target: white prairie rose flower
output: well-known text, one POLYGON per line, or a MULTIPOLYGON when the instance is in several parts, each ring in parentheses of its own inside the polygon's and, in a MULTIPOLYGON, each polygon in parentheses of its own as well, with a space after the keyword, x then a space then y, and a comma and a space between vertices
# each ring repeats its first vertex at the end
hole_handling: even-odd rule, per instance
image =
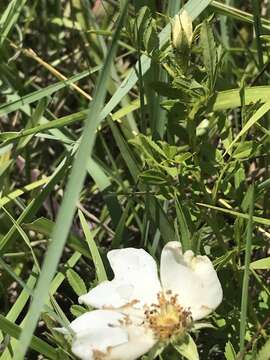
POLYGON ((157 266, 154 259, 143 249, 128 248, 119 250, 113 250, 108 253, 108 259, 116 277, 111 281, 105 281, 79 298, 79 302, 99 309, 84 314, 69 324, 75 334, 72 343, 72 352, 82 360, 133 360, 148 352, 153 346, 159 342, 165 343, 173 339, 181 338, 191 326, 192 322, 201 319, 211 313, 220 303, 222 299, 222 289, 216 273, 210 260, 205 256, 194 256, 193 252, 189 250, 183 254, 180 244, 176 242, 169 242, 163 249, 161 256, 160 281, 158 277, 157 266))

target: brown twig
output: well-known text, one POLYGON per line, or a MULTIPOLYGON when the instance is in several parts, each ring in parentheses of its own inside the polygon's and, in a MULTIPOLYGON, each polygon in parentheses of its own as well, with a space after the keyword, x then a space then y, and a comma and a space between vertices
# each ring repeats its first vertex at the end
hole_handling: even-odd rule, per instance
MULTIPOLYGON (((18 47, 17 45, 12 42, 10 42, 10 44, 14 49, 19 50, 25 55, 31 58, 37 62, 42 66, 45 68, 56 77, 61 80, 65 81, 69 79, 64 75, 61 72, 51 65, 38 56, 32 49, 26 49, 18 47)), ((80 94, 86 98, 91 101, 92 97, 77 85, 73 83, 69 85, 72 89, 76 91, 80 94)))

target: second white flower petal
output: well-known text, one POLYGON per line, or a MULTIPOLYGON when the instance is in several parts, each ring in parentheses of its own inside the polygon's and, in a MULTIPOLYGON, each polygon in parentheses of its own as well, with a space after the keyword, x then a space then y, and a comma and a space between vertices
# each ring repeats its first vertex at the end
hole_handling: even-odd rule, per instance
POLYGON ((177 242, 169 242, 163 249, 161 257, 161 281, 164 291, 171 290, 174 294, 178 294, 178 301, 183 307, 190 310, 192 314, 193 320, 198 320, 208 315, 217 308, 217 306, 221 303, 223 295, 221 285, 211 262, 207 256, 194 256, 193 251, 188 251, 183 254, 180 244, 177 242))

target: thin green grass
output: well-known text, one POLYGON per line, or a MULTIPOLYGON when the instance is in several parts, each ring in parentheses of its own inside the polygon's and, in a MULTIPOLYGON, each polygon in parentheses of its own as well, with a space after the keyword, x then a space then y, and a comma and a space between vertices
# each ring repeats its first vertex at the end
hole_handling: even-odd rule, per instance
POLYGON ((254 202, 254 184, 250 188, 250 197, 249 212, 249 216, 247 230, 245 250, 245 258, 244 271, 242 289, 241 306, 240 329, 240 354, 244 351, 246 331, 247 325, 247 313, 249 297, 249 287, 250 269, 250 265, 252 245, 253 222, 254 202))
POLYGON ((91 104, 88 117, 78 150, 76 156, 76 160, 72 169, 66 191, 57 219, 52 235, 52 241, 45 258, 35 292, 33 301, 29 310, 24 329, 21 334, 19 342, 15 352, 14 360, 19 360, 23 359, 25 355, 41 311, 44 304, 48 298, 48 287, 56 270, 65 243, 75 210, 76 205, 83 183, 86 173, 86 159, 92 149, 94 143, 95 131, 98 125, 98 118, 93 119, 90 113, 99 114, 103 104, 106 92, 106 81, 109 75, 110 66, 113 60, 116 49, 117 42, 126 12, 126 5, 120 17, 117 29, 112 40, 111 50, 108 54, 98 82, 95 94, 98 94, 91 104), (65 228, 63 230, 63 224, 65 224, 65 228))
POLYGON ((66 338, 54 329, 61 326, 69 330, 69 322, 90 309, 78 304, 78 297, 101 282, 113 277, 105 256, 110 249, 142 247, 158 260, 165 242, 180 241, 184 250, 193 250, 196 255, 207 255, 214 265, 223 288, 223 303, 202 323, 194 325, 202 328, 190 333, 190 341, 163 350, 154 348, 144 359, 151 360, 156 353, 164 360, 174 358, 199 359, 268 359, 269 338, 269 257, 267 244, 270 237, 269 202, 269 129, 266 121, 269 111, 269 11, 261 2, 253 0, 251 4, 241 0, 224 2, 201 0, 127 3, 88 1, 46 2, 4 1, 0 6, 0 269, 1 316, 0 321, 1 359, 75 359, 70 348, 73 332, 66 338), (171 39, 172 17, 185 8, 193 22, 193 42, 174 49, 171 39))

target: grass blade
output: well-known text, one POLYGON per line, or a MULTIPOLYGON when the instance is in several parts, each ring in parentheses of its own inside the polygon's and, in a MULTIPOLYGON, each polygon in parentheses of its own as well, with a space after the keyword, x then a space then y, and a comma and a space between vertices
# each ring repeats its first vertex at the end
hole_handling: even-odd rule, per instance
POLYGON ((2 207, 11 201, 24 194, 25 193, 33 190, 48 183, 48 181, 51 179, 47 178, 43 178, 32 183, 26 185, 22 188, 21 189, 17 189, 13 191, 7 195, 1 198, 0 199, 0 208, 2 207))
MULTIPOLYGON (((213 106, 213 111, 220 111, 228 109, 232 109, 241 106, 240 87, 239 89, 232 89, 224 91, 219 92, 213 106)), ((266 103, 269 98, 269 94, 270 86, 253 86, 255 87, 245 88, 245 104, 248 105, 255 102, 260 101, 266 103)))
POLYGON ((253 0, 251 1, 253 10, 254 28, 255 32, 257 49, 258 57, 258 67, 261 72, 262 69, 264 64, 263 57, 263 50, 260 37, 262 35, 261 31, 262 32, 261 20, 260 7, 259 3, 257 0, 253 0))
POLYGON ((107 280, 107 277, 105 269, 100 255, 92 234, 87 223, 85 218, 82 212, 79 209, 79 212, 78 212, 80 220, 89 248, 95 267, 96 272, 99 283, 100 282, 107 280))
MULTIPOLYGON (((44 341, 35 336, 34 335, 31 339, 30 344, 30 348, 31 348, 37 351, 41 354, 42 354, 49 359, 56 360, 58 359, 57 353, 55 349, 44 341)), ((13 323, 8 320, 2 315, 0 315, 0 329, 4 332, 17 339, 19 339, 22 329, 17 325, 13 323)))
POLYGON ((95 132, 98 125, 98 117, 92 118, 92 114, 99 114, 104 102, 106 91, 106 84, 108 79, 110 67, 116 51, 118 38, 123 24, 127 8, 127 2, 121 14, 112 42, 111 48, 106 58, 103 69, 98 80, 94 98, 91 104, 91 106, 81 140, 71 172, 64 197, 60 208, 55 226, 52 235, 52 240, 47 252, 35 292, 33 301, 31 305, 25 322, 25 326, 20 337, 20 341, 16 349, 14 360, 23 360, 24 358, 41 311, 49 296, 48 292, 49 286, 57 267, 72 221, 76 205, 84 180, 86 173, 86 161, 93 147, 95 138, 95 132))
POLYGON ((47 87, 43 89, 35 90, 37 91, 25 95, 9 103, 0 106, 0 116, 8 114, 19 109, 23 105, 30 104, 41 99, 45 97, 53 94, 63 88, 70 85, 77 81, 86 77, 94 72, 98 71, 101 67, 96 67, 91 70, 86 70, 78 74, 73 76, 67 80, 60 81, 47 87))
MULTIPOLYGON (((253 19, 253 15, 245 11, 241 10, 229 5, 221 3, 217 1, 212 1, 210 5, 210 7, 214 9, 215 11, 219 13, 244 22, 252 24, 254 23, 253 19)), ((261 19, 262 24, 262 28, 268 30, 270 29, 270 21, 266 19, 261 19)))
POLYGON ((247 309, 249 296, 248 292, 250 268, 251 251, 252 241, 253 216, 254 206, 254 185, 252 185, 250 189, 251 193, 249 209, 249 218, 247 228, 247 233, 245 253, 245 264, 243 281, 242 288, 241 312, 240 321, 240 353, 242 353, 244 349, 245 334, 246 330, 247 309))
POLYGON ((178 223, 179 228, 181 236, 181 242, 184 251, 190 250, 192 249, 191 238, 189 230, 185 216, 179 199, 176 196, 175 204, 176 202, 176 211, 178 223))
POLYGON ((9 3, 9 4, 6 9, 3 13, 0 19, 0 30, 1 28, 0 35, 0 48, 3 43, 4 42, 13 26, 15 25, 20 14, 27 0, 14 0, 9 3))
MULTIPOLYGON (((209 204, 197 203, 199 206, 203 206, 214 210, 220 211, 229 215, 245 219, 249 219, 249 215, 235 211, 215 206, 209 204)), ((270 224, 270 219, 259 217, 257 216, 253 216, 253 222, 269 226, 270 224)))
MULTIPOLYGON (((48 195, 53 189, 65 172, 67 167, 70 163, 69 159, 64 159, 59 165, 51 176, 50 179, 46 185, 42 190, 38 196, 30 202, 22 213, 17 220, 17 223, 20 224, 23 222, 28 222, 32 220, 36 213, 39 209, 48 195)), ((0 239, 0 254, 3 254, 7 246, 10 246, 12 242, 16 239, 17 233, 16 227, 13 225, 5 236, 0 239)))
POLYGON ((251 117, 245 124, 241 130, 234 139, 229 145, 226 150, 224 154, 224 157, 229 151, 244 134, 258 121, 270 110, 270 102, 268 101, 259 108, 251 117))

